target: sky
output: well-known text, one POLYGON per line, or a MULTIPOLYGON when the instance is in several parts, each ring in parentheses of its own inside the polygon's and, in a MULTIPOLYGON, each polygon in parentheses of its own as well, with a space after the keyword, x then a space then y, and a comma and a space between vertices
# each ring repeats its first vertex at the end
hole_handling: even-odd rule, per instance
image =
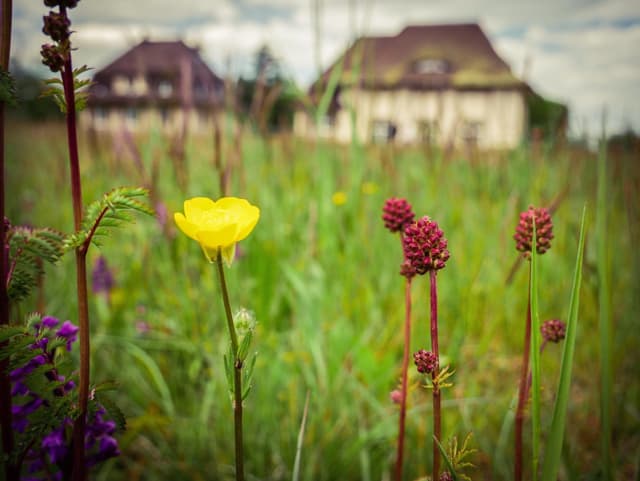
MULTIPOLYGON (((256 50, 267 44, 286 72, 305 90, 320 70, 328 67, 355 37, 370 35, 395 35, 408 25, 472 22, 480 24, 498 53, 511 67, 512 71, 545 97, 567 104, 570 110, 570 133, 575 137, 600 135, 604 111, 607 132, 618 132, 630 128, 640 132, 640 0, 241 0, 81 0, 76 8, 70 11, 73 33, 74 63, 100 69, 143 39, 156 40, 182 39, 191 46, 198 46, 205 61, 221 76, 249 73, 256 50)), ((42 16, 48 12, 42 2, 35 0, 14 1, 12 55, 23 66, 47 76, 46 67, 40 66, 39 51, 46 38, 41 32, 42 16)))

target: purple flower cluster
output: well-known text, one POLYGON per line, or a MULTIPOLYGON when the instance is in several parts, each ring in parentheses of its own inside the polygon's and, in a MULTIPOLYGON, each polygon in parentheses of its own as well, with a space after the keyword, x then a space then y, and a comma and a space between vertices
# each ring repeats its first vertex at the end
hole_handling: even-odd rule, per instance
POLYGON ((94 265, 92 272, 92 287, 94 293, 102 293, 108 296, 113 288, 114 286, 114 279, 111 271, 104 256, 99 256, 94 265))
POLYGON ((417 274, 425 274, 426 272, 438 270, 444 268, 450 254, 447 248, 447 241, 437 223, 433 221, 427 216, 420 219, 416 222, 406 226, 403 239, 403 247, 406 260, 417 274))
POLYGON ((565 338, 566 332, 566 324, 560 320, 552 319, 544 322, 540 328, 543 339, 548 342, 552 342, 557 343, 565 338))
POLYGON ((393 233, 398 232, 402 232, 407 225, 413 222, 415 215, 411 206, 405 198, 396 198, 392 197, 392 198, 387 199, 383 207, 383 214, 382 218, 384 222, 385 227, 393 233))
MULTIPOLYGON (((17 433, 26 433, 31 426, 33 414, 40 409, 50 408, 51 395, 58 397, 66 396, 76 387, 73 381, 58 373, 55 363, 55 350, 50 348, 52 339, 58 338, 64 340, 67 351, 71 351, 72 345, 76 340, 79 329, 68 320, 61 324, 59 320, 51 316, 47 316, 34 325, 35 331, 34 341, 28 348, 37 354, 32 357, 22 366, 11 371, 13 427, 17 433), (28 380, 30 376, 39 376, 40 371, 52 385, 50 393, 35 392, 30 389, 28 380)), ((26 481, 49 479, 61 480, 71 464, 71 443, 73 423, 72 418, 64 417, 58 425, 44 435, 40 443, 33 444, 26 454, 24 463, 28 476, 21 478, 26 481)), ((87 466, 92 466, 119 454, 117 441, 113 437, 117 425, 112 421, 103 419, 106 413, 103 407, 98 405, 97 409, 89 416, 85 438, 87 466)))
POLYGON ((553 237, 553 224, 549 213, 546 208, 536 208, 529 206, 528 210, 521 213, 514 237, 516 244, 516 249, 523 253, 524 257, 528 259, 532 248, 533 238, 533 220, 535 217, 536 233, 536 250, 538 254, 543 254, 550 248, 553 237))
POLYGON ((413 354, 415 364, 419 373, 426 374, 432 373, 436 369, 438 361, 437 356, 432 352, 422 349, 413 354))

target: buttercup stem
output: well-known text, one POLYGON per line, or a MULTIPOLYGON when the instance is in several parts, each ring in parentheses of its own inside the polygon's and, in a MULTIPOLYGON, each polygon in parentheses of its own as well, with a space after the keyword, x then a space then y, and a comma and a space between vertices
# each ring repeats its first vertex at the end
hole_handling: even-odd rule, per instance
POLYGON ((437 308, 437 294, 436 271, 431 269, 430 274, 430 293, 431 327, 431 349, 436 358, 436 366, 432 373, 433 389, 433 431, 434 435, 433 450, 433 467, 432 480, 439 480, 440 458, 440 453, 436 441, 441 442, 441 393, 438 385, 435 381, 439 373, 438 327, 437 308))
POLYGON ((523 442, 522 441, 525 405, 528 397, 529 359, 530 355, 531 333, 531 298, 529 289, 529 293, 523 350, 523 360, 520 380, 518 402, 515 420, 515 438, 514 481, 522 481, 522 476, 523 442))
POLYGON ((237 336, 233 322, 233 318, 231 310, 225 278, 222 256, 220 251, 218 251, 216 262, 220 283, 227 323, 231 341, 232 353, 234 357, 234 401, 233 405, 234 413, 235 453, 236 477, 236 481, 244 481, 243 452, 242 415, 242 361, 237 358, 238 346, 237 336))
POLYGON ((397 455, 396 464, 396 481, 402 481, 404 443, 405 433, 406 407, 408 376, 408 371, 410 348, 411 320, 411 278, 407 276, 405 287, 405 315, 404 338, 404 348, 402 370, 401 403, 400 410, 397 455))

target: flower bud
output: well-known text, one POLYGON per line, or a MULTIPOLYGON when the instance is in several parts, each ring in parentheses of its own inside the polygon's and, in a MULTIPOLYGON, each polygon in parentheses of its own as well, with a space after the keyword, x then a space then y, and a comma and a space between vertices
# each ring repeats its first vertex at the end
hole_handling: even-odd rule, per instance
POLYGON ((257 324, 254 313, 251 311, 244 308, 241 308, 234 314, 233 319, 235 329, 238 336, 241 339, 249 332, 254 330, 257 324))
POLYGON ((553 224, 549 213, 546 208, 535 208, 531 205, 528 210, 521 213, 519 222, 516 228, 516 232, 514 236, 516 243, 516 249, 521 252, 526 259, 529 259, 533 241, 533 220, 535 216, 536 234, 536 248, 538 254, 543 254, 550 248, 553 237, 553 224))
POLYGON ((540 328, 543 339, 548 342, 552 342, 557 343, 565 338, 566 332, 566 324, 560 320, 552 319, 544 322, 540 328))
POLYGON ((405 258, 411 265, 417 274, 422 275, 429 271, 443 269, 450 255, 447 249, 447 241, 437 223, 426 216, 414 223, 409 225, 405 228, 403 240, 403 246, 405 258))
POLYGON ((415 215, 412 210, 412 206, 403 198, 393 198, 387 199, 383 207, 383 214, 382 218, 384 222, 385 227, 393 233, 398 232, 402 232, 407 225, 413 222, 415 215))
POLYGON ((64 15, 51 11, 48 15, 43 17, 44 24, 42 32, 56 42, 60 42, 67 39, 69 35, 70 20, 64 15))
POLYGON ((415 364, 419 373, 425 374, 429 374, 433 372, 436 368, 438 363, 437 356, 432 352, 422 349, 413 354, 415 364))

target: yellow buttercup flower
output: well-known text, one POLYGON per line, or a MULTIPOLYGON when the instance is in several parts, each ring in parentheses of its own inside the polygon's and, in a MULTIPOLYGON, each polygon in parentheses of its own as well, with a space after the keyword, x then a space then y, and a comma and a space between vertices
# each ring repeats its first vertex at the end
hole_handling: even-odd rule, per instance
POLYGON ((345 192, 341 191, 336 191, 332 196, 332 201, 334 205, 339 206, 344 205, 347 201, 347 196, 345 192))
POLYGON ((207 259, 211 262, 215 262, 219 252, 227 265, 230 266, 234 257, 236 243, 246 238, 251 232, 259 220, 261 210, 244 199, 233 197, 223 197, 216 201, 203 197, 195 197, 184 202, 184 214, 179 212, 174 214, 174 220, 182 232, 200 244, 207 259))

